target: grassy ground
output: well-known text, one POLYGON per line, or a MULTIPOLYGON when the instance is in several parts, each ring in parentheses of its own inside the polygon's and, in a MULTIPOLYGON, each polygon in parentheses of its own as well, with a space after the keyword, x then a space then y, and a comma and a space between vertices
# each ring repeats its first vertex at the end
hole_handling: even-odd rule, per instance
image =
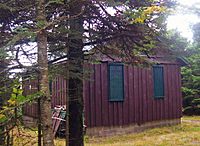
MULTIPOLYGON (((120 136, 109 137, 99 138, 92 138, 86 137, 85 144, 85 146, 200 146, 200 116, 198 117, 184 117, 181 125, 173 126, 169 127, 157 128, 149 130, 147 130, 144 132, 136 134, 131 134, 120 136)), ((64 140, 62 139, 57 139, 55 140, 56 146, 64 146, 65 144, 64 140)), ((22 141, 19 138, 18 141, 22 141)), ((34 144, 29 144, 32 145, 34 144)))
POLYGON ((181 125, 170 127, 158 128, 150 130, 137 134, 133 134, 129 135, 112 137, 113 138, 97 139, 92 140, 86 145, 89 146, 188 146, 193 145, 200 146, 200 136, 199 138, 200 132, 200 124, 196 124, 196 123, 191 125, 190 123, 184 123, 181 125))
POLYGON ((189 120, 200 121, 200 116, 185 116, 181 119, 184 120, 189 120))

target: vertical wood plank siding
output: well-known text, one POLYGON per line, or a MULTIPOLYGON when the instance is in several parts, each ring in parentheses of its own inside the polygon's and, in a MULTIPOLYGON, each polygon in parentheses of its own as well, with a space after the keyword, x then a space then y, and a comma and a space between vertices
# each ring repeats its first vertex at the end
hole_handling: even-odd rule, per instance
MULTIPOLYGON (((28 95, 36 93, 38 90, 38 80, 36 79, 37 80, 33 79, 25 79, 23 82, 23 87, 24 95, 28 95)), ((25 115, 30 116, 36 118, 37 116, 37 103, 35 102, 31 102, 33 103, 29 103, 25 105, 24 105, 23 109, 22 109, 25 115)))
MULTIPOLYGON (((90 69, 91 74, 89 75, 89 79, 84 80, 84 85, 83 89, 84 95, 84 102, 85 106, 84 108, 85 122, 88 127, 113 126, 119 126, 133 124, 143 124, 143 123, 157 120, 161 120, 179 118, 182 116, 181 108, 182 108, 181 82, 180 67, 175 64, 163 64, 164 68, 164 85, 165 95, 163 99, 154 99, 153 95, 153 83, 152 68, 142 68, 130 66, 124 66, 124 101, 114 102, 109 102, 108 91, 108 68, 107 63, 103 63, 99 64, 87 64, 86 67, 90 69)), ((52 82, 52 107, 59 105, 65 105, 66 101, 66 80, 62 77, 56 77, 52 82)), ((24 107, 24 114, 33 117, 37 117, 37 104, 32 104, 24 107)), ((37 90, 29 90, 29 85, 37 86, 37 83, 32 81, 25 81, 23 87, 26 95, 34 92, 37 90)))
MULTIPOLYGON (((56 106, 57 105, 66 105, 66 80, 62 77, 56 77, 52 82, 52 96, 51 94, 52 100, 52 108, 56 106)), ((38 92, 38 84, 37 80, 30 79, 28 80, 23 81, 23 87, 24 95, 29 95, 38 92)), ((38 107, 36 102, 32 102, 34 103, 26 104, 24 105, 23 110, 23 114, 27 116, 34 117, 34 118, 38 117, 38 107)))
POLYGON ((124 101, 114 102, 109 102, 108 97, 107 62, 100 64, 92 65, 95 70, 91 76, 94 81, 86 81, 84 85, 89 89, 85 89, 85 101, 95 101, 93 102, 85 102, 86 109, 92 109, 84 112, 88 115, 85 118, 88 127, 109 126, 119 126, 131 124, 142 124, 150 121, 172 119, 181 117, 181 105, 182 101, 180 88, 181 86, 180 67, 175 64, 164 64, 164 81, 165 97, 162 99, 154 99, 153 94, 153 89, 152 68, 143 68, 128 66, 124 66, 124 86, 125 90, 124 95, 124 101), (100 77, 101 81, 98 81, 100 77))

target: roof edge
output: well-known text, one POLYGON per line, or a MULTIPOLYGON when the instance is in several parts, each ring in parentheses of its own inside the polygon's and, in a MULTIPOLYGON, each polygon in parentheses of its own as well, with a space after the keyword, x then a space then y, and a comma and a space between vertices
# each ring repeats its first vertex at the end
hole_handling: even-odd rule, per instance
POLYGON ((189 66, 189 64, 188 60, 184 57, 177 57, 176 59, 178 63, 182 66, 189 66))

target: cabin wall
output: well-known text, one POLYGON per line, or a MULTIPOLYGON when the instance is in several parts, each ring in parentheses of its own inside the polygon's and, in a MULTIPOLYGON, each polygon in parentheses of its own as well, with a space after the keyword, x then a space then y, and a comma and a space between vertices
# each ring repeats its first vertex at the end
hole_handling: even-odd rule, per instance
POLYGON ((63 77, 59 76, 61 77, 57 77, 50 83, 52 83, 50 87, 51 87, 51 91, 52 103, 52 108, 56 106, 57 105, 66 105, 66 98, 67 94, 66 90, 67 88, 66 79, 65 81, 64 77, 63 77))
MULTIPOLYGON (((38 80, 36 79, 24 79, 23 82, 23 94, 26 95, 30 95, 35 93, 38 92, 38 80)), ((28 103, 23 106, 23 114, 27 116, 34 117, 32 118, 37 118, 38 112, 38 106, 37 102, 30 102, 32 103, 28 103)))
POLYGON ((124 86, 125 92, 124 101, 115 102, 109 101, 108 96, 108 67, 106 62, 101 64, 89 65, 89 68, 95 72, 90 75, 90 80, 84 80, 84 90, 85 112, 85 119, 87 127, 113 126, 119 126, 133 124, 138 124, 138 125, 157 120, 176 119, 181 117, 181 110, 182 104, 181 97, 180 70, 179 66, 174 64, 164 64, 165 96, 163 99, 154 99, 153 94, 153 85, 152 70, 149 68, 142 68, 130 66, 124 66, 124 86))
MULTIPOLYGON (((51 107, 53 108, 57 105, 66 105, 66 94, 67 96, 66 90, 67 86, 66 81, 63 77, 59 76, 60 77, 54 77, 56 78, 52 81, 50 81, 51 85, 50 87, 51 97, 51 107)), ((24 93, 22 94, 27 95, 34 94, 34 93, 38 92, 38 83, 37 79, 27 79, 23 81, 23 89, 24 93)), ((26 104, 24 105, 23 110, 23 114, 26 116, 28 116, 36 118, 38 117, 38 103, 36 102, 31 102, 33 103, 26 104)))
MULTIPOLYGON (((181 86, 180 67, 176 64, 164 64, 164 77, 165 97, 162 99, 154 99, 153 94, 153 87, 152 68, 142 68, 124 65, 124 101, 109 101, 108 94, 108 63, 102 63, 100 64, 87 64, 86 67, 90 73, 89 77, 85 77, 83 89, 84 102, 85 106, 84 112, 85 120, 85 124, 89 127, 109 127, 126 125, 135 124, 141 125, 147 122, 156 121, 160 121, 172 119, 179 119, 182 115, 182 109, 181 86)), ((51 89, 52 87, 52 108, 57 105, 65 105, 66 101, 66 80, 62 77, 56 77, 52 82, 51 89)), ((38 85, 36 81, 28 80, 24 82, 23 87, 26 95, 36 92, 38 85)), ((26 105, 23 109, 24 115, 33 117, 37 117, 37 103, 26 105)))

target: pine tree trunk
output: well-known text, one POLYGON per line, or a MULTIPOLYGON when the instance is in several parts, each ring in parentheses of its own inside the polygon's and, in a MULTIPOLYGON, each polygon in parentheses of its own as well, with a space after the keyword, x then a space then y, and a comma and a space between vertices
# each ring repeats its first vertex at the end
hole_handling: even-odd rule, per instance
MULTIPOLYGON (((76 19, 74 21, 74 19, 70 21, 70 31, 71 35, 69 37, 70 39, 68 57, 70 71, 69 69, 69 81, 68 85, 69 85, 68 91, 69 99, 69 146, 82 146, 84 145, 83 136, 83 79, 83 50, 82 34, 83 26, 83 22, 81 16, 76 19)), ((79 4, 73 5, 71 6, 70 15, 73 16, 79 14, 80 14, 81 10, 82 10, 82 6, 81 1, 79 4)))
MULTIPOLYGON (((38 64, 39 66, 40 90, 42 92, 41 103, 41 123, 42 127, 43 143, 44 146, 54 146, 52 126, 51 111, 51 100, 49 90, 48 70, 48 66, 47 49, 47 38, 46 31, 41 29, 40 30, 37 34, 38 54, 38 64)), ((37 20, 38 24, 44 24, 44 26, 46 22, 45 11, 45 0, 38 0, 37 3, 37 20)))
MULTIPOLYGON (((4 105, 4 103, 8 98, 9 96, 10 98, 10 91, 5 92, 3 88, 6 88, 6 85, 8 81, 8 77, 7 72, 3 71, 7 68, 8 65, 5 60, 1 59, 3 60, 0 59, 0 110, 2 110, 4 105)), ((5 129, 5 125, 2 123, 0 123, 0 146, 6 145, 6 134, 1 134, 3 133, 5 129)))

